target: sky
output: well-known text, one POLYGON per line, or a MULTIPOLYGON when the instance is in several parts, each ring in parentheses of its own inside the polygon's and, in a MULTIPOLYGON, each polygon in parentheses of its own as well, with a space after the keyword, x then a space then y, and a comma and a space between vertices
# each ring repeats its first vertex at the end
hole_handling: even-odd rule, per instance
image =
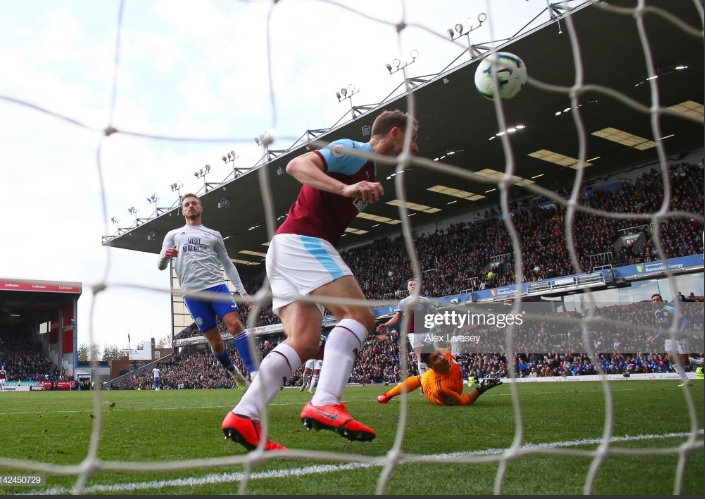
MULTIPOLYGON (((405 68, 409 77, 438 73, 453 61, 466 61, 467 37, 451 41, 446 29, 484 12, 488 20, 469 34, 473 44, 509 38, 547 8, 545 0, 430 0, 361 0, 332 2, 307 0, 252 1, 224 0, 125 0, 119 25, 120 1, 34 0, 30 2, 0 2, 0 176, 6 215, 3 231, 10 237, 1 245, 0 278, 82 282, 83 292, 78 302, 78 341, 122 348, 144 341, 170 336, 171 314, 168 271, 158 271, 156 254, 104 247, 102 237, 117 232, 111 218, 120 219, 119 227, 130 227, 135 217, 148 218, 155 212, 147 198, 157 193, 160 206, 170 206, 179 197, 169 186, 182 181, 182 192, 196 192, 204 183, 192 173, 210 164, 209 182, 220 182, 233 170, 220 159, 229 151, 237 151, 236 167, 249 168, 263 155, 253 138, 270 129, 275 135, 274 149, 286 149, 308 129, 328 128, 340 120, 349 120, 350 105, 377 104, 403 82, 402 71, 390 74, 384 66, 396 59, 410 63, 412 49, 419 55, 405 68), (340 103, 334 93, 353 84, 358 92, 340 103), (159 140, 145 136, 197 139, 191 141, 159 140), (121 132, 106 137, 102 131, 109 125, 121 132), (402 21, 408 26, 397 33, 397 24, 402 21), (115 50, 118 31, 120 36, 118 57, 115 50)), ((531 26, 549 20, 545 11, 531 26)))

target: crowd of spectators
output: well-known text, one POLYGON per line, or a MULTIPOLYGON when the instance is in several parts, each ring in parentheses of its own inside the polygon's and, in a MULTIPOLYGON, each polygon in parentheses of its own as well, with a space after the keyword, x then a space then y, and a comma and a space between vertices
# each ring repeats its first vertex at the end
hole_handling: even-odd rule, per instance
MULTIPOLYGON (((492 288, 514 283, 516 278, 511 240, 502 216, 492 208, 482 219, 456 223, 428 234, 414 234, 418 258, 425 273, 423 295, 439 297, 457 294, 472 289, 492 288)), ((522 281, 534 281, 576 273, 565 244, 566 207, 556 203, 512 204, 511 216, 523 257, 522 281)), ((648 220, 599 216, 576 211, 571 224, 579 267, 588 272, 597 262, 595 255, 610 255, 609 261, 616 266, 659 260, 659 254, 651 239, 657 228, 648 220), (613 245, 620 235, 644 232, 643 244, 625 244, 617 253, 613 245)), ((343 258, 353 271, 368 299, 374 301, 395 301, 405 296, 406 279, 412 274, 404 238, 383 239, 341 252, 343 258)), ((556 340, 560 335, 555 322, 546 321, 515 330, 514 350, 518 352, 545 352, 541 354, 517 354, 513 360, 519 374, 530 376, 594 373, 595 368, 585 354, 565 353, 585 351, 581 335, 573 335, 574 344, 556 340)), ((617 320, 632 320, 635 325, 631 330, 621 332, 617 343, 614 331, 596 326, 590 337, 596 351, 609 349, 616 353, 600 354, 601 364, 606 372, 630 370, 654 372, 669 371, 671 367, 664 355, 643 352, 644 331, 639 327, 649 323, 651 317, 623 309, 604 313, 615 315, 617 320)), ((580 196, 580 205, 612 213, 653 213, 661 209, 664 198, 661 173, 651 169, 634 180, 586 190, 580 196)), ((0 331, 0 362, 5 365, 10 380, 69 379, 43 353, 27 332, 0 331)), ((232 381, 207 348, 172 357, 160 363, 164 388, 233 388, 232 381)), ((401 362, 398 333, 369 337, 352 370, 350 383, 399 383, 401 362)), ((665 258, 703 254, 703 224, 694 218, 669 218, 657 226, 665 258)), ((703 166, 682 163, 673 167, 669 178, 671 196, 669 210, 703 214, 703 166)), ((487 331, 484 353, 466 352, 462 364, 468 375, 481 375, 491 372, 508 373, 507 360, 502 352, 503 331, 487 331)), ((151 371, 116 382, 114 388, 147 388, 151 386, 151 371)), ((279 323, 270 305, 259 311, 256 326, 279 323)), ((194 324, 180 333, 177 338, 201 335, 194 324)), ((255 294, 264 282, 260 280, 245 285, 250 293, 255 294)), ((246 370, 235 349, 231 347, 230 354, 242 372, 246 370)), ((417 363, 409 351, 408 370, 414 375, 417 363)), ((249 311, 241 306, 240 314, 244 324, 248 322, 249 311)), ((293 385, 300 383, 301 369, 288 382, 293 385)), ((684 296, 683 301, 702 301, 702 297, 684 296)))
MULTIPOLYGON (((666 354, 658 353, 664 339, 655 344, 649 341, 658 329, 655 324, 654 309, 649 302, 597 307, 589 317, 574 312, 535 313, 514 328, 512 337, 514 354, 511 360, 516 377, 575 376, 599 374, 601 369, 606 374, 659 373, 675 372, 666 354)), ((491 373, 504 377, 512 375, 505 347, 506 331, 503 327, 480 325, 444 334, 441 330, 436 331, 435 347, 450 349, 456 356, 466 378, 481 378, 491 373), (455 335, 480 337, 480 342, 463 343, 458 348, 451 344, 455 335)), ((406 371, 403 372, 399 332, 391 330, 386 334, 370 335, 359 352, 347 383, 360 385, 377 384, 387 385, 399 383, 405 376, 418 374, 413 350, 407 348, 406 371)), ((162 388, 172 389, 207 388, 234 388, 232 380, 208 351, 202 349, 188 354, 183 353, 160 363, 162 388)), ((702 307, 684 307, 683 312, 689 323, 688 329, 692 334, 692 339, 702 350, 704 325, 702 307)), ((132 389, 147 389, 152 387, 151 371, 114 384, 111 388, 132 389)), ((303 365, 287 382, 287 386, 301 386, 303 369, 303 365)), ((235 349, 230 348, 232 358, 245 373, 244 366, 235 349)), ((261 355, 264 348, 263 339, 259 345, 261 355)), ((270 349, 278 344, 272 339, 270 349)))
MULTIPOLYGON (((160 371, 160 389, 203 389, 234 388, 235 385, 232 378, 207 348, 193 352, 189 355, 176 355, 158 363, 160 371)), ((111 383, 111 389, 138 389, 145 390, 154 388, 154 382, 151 368, 111 383)))
MULTIPOLYGON (((495 209, 485 211, 485 218, 452 224, 446 228, 429 233, 414 234, 417 253, 424 276, 423 294, 436 297, 447 296, 478 289, 490 289, 515 283, 517 274, 514 264, 512 243, 503 218, 495 209)), ((587 272, 606 263, 616 266, 654 261, 660 259, 652 238, 656 230, 652 222, 641 219, 612 218, 576 211, 571 224, 580 270, 587 272), (634 238, 615 251, 614 244, 621 235, 644 233, 641 244, 634 244, 634 238)), ((566 207, 550 202, 519 205, 515 202, 511 211, 512 222, 517 232, 523 257, 522 282, 532 282, 576 273, 566 243, 566 207)), ((405 294, 406 279, 412 274, 405 241, 401 237, 380 239, 369 244, 342 251, 342 256, 357 278, 367 298, 373 302, 400 300, 405 294)), ((653 213, 659 210, 664 199, 661 173, 652 169, 632 181, 615 182, 604 187, 585 189, 580 196, 580 205, 610 213, 653 213)), ((665 258, 703 254, 703 224, 694 219, 680 217, 664 220, 658 227, 665 258)), ((682 163, 672 166, 670 178, 670 209, 703 214, 703 168, 698 165, 682 163)), ((258 312, 256 327, 280 323, 278 317, 272 314, 270 303, 258 312)), ((256 293, 264 283, 262 277, 245 285, 251 294, 256 293)), ((240 315, 244 324, 249 323, 249 311, 241 306, 240 315)))
MULTIPOLYGON (((430 296, 448 296, 474 289, 492 288, 514 283, 516 278, 511 240, 502 216, 492 208, 479 220, 457 223, 428 234, 414 234, 418 258, 425 273, 423 294, 430 296)), ((581 271, 589 271, 606 260, 593 258, 598 255, 609 255, 606 261, 616 266, 660 260, 652 239, 656 227, 648 220, 599 216, 576 211, 572 221, 575 250, 581 271), (635 237, 615 253, 613 244, 621 235, 644 233, 643 244, 633 244, 635 237)), ((557 203, 512 204, 511 215, 524 259, 522 281, 535 281, 576 273, 566 245, 565 224, 567 208, 557 203)), ((564 334, 564 325, 547 317, 543 322, 526 324, 514 331, 514 350, 520 352, 545 352, 540 354, 515 354, 513 361, 518 376, 579 375, 597 372, 586 353, 571 353, 586 351, 581 333, 564 334)), ((649 313, 618 307, 598 312, 605 319, 630 322, 635 326, 614 332, 612 325, 595 322, 589 333, 592 348, 598 351, 608 349, 614 353, 598 354, 604 372, 664 372, 672 369, 666 356, 644 350, 647 332, 642 326, 654 324, 649 313)), ((353 271, 368 299, 375 301, 397 300, 403 297, 406 281, 411 272, 405 241, 398 237, 383 239, 341 252, 343 258, 353 271)), ((653 169, 632 181, 617 182, 601 188, 586 189, 580 196, 580 205, 611 213, 653 213, 661 209, 664 197, 661 173, 653 169)), ((401 364, 398 333, 393 331, 388 335, 369 337, 352 370, 350 384, 399 383, 401 364)), ((669 209, 703 214, 703 170, 701 166, 682 163, 673 166, 669 180, 671 196, 669 209)), ((666 258, 703 253, 703 224, 693 219, 676 218, 663 221, 657 228, 666 258)), ((506 358, 503 352, 504 330, 484 330, 484 353, 465 352, 460 364, 471 377, 494 372, 505 375, 509 372, 506 358)), ((259 313, 257 326, 279 323, 270 308, 266 307, 259 313)), ((229 380, 221 374, 217 381, 207 376, 208 383, 226 387, 229 380)), ((415 375, 416 365, 413 352, 409 352, 408 371, 415 375)), ((246 286, 254 294, 264 282, 260 279, 246 286)), ((301 369, 289 381, 289 385, 299 385, 301 369)), ((199 334, 194 327, 178 336, 183 337, 199 334)), ((248 321, 248 311, 243 308, 240 313, 244 323, 248 321)), ((701 297, 687 296, 683 301, 698 301, 701 297)), ((207 356, 199 362, 212 366, 207 356)), ((235 350, 231 349, 232 358, 240 360, 235 350)), ((702 322, 694 321, 702 330, 702 322)))
MULTIPOLYGON (((218 365, 214 364, 206 353, 200 352, 185 356, 178 356, 159 364, 161 371, 160 385, 162 389, 192 389, 235 388, 229 375, 218 365)), ((351 373, 348 385, 391 385, 399 383, 403 379, 397 343, 389 338, 373 336, 369 338, 365 347, 360 353, 351 373)), ((516 377, 578 376, 599 374, 598 368, 588 354, 578 352, 560 353, 554 351, 546 353, 516 353, 512 360, 516 377)), ((671 373, 675 372, 666 354, 653 352, 621 353, 597 353, 598 362, 604 374, 671 373)), ((465 353, 456 357, 466 379, 480 379, 492 373, 503 377, 511 376, 506 353, 465 353)), ((151 370, 112 384, 110 389, 153 389, 151 370)), ((407 373, 411 376, 418 374, 414 355, 412 350, 407 361, 407 373)), ((299 387, 302 381, 303 366, 288 381, 286 386, 299 387)))
MULTIPOLYGON (((431 296, 445 296, 458 294, 469 289, 487 289, 512 284, 516 279, 512 243, 503 218, 488 212, 484 219, 457 223, 429 234, 414 234, 420 266, 424 272, 424 294, 431 296)), ((594 256, 609 254, 609 262, 615 266, 660 260, 652 240, 654 225, 642 219, 609 218, 577 211, 572 223, 576 254, 582 271, 590 271, 599 263, 594 256), (614 243, 621 236, 632 232, 644 232, 646 243, 637 247, 627 247, 619 254, 614 254, 614 243)), ((566 246, 565 222, 566 207, 553 203, 519 207, 511 211, 512 222, 517 232, 523 260, 522 282, 532 282, 576 273, 566 246)), ((412 272, 405 241, 399 237, 394 239, 383 239, 342 252, 343 258, 353 271, 369 300, 395 299, 412 272)), ((611 190, 586 190, 580 197, 580 205, 613 213, 654 213, 661 208, 663 193, 660 174, 653 169, 634 181, 615 184, 611 190)), ((678 257, 703 253, 703 224, 695 219, 675 218, 660 223, 660 236, 666 258, 678 257)), ((703 214, 703 168, 685 163, 675 167, 670 178, 672 196, 670 209, 703 214)))
MULTIPOLYGON (((609 374, 674 372, 666 354, 658 353, 660 344, 649 344, 648 339, 655 333, 653 309, 648 302, 595 308, 592 320, 586 322, 577 312, 548 313, 534 320, 525 320, 521 326, 515 326, 512 337, 515 354, 512 359, 515 375, 519 377, 576 376, 599 373, 598 367, 585 351, 592 350, 603 372, 609 374), (591 343, 585 346, 584 337, 591 343)), ((402 372, 400 333, 391 329, 388 334, 370 335, 359 353, 349 378, 349 384, 397 384, 407 375, 418 375, 414 351, 407 347, 406 371, 402 372)), ((164 389, 188 389, 235 388, 234 382, 205 345, 201 348, 190 346, 157 363, 161 373, 160 385, 164 389)), ((481 342, 454 348, 449 341, 456 330, 441 336, 434 346, 454 350, 466 377, 480 378, 492 372, 507 377, 510 373, 505 346, 506 329, 495 327, 479 327, 462 331, 462 335, 480 335, 481 342)), ((11 380, 71 379, 59 372, 54 364, 42 354, 37 344, 32 345, 29 334, 15 329, 0 333, 0 355, 11 380)), ((143 372, 138 372, 112 383, 110 389, 153 389, 151 367, 143 372)), ((690 323, 688 329, 700 334, 697 339, 702 345, 703 313, 700 307, 685 307, 684 312, 690 323)), ((233 346, 228 349, 232 359, 243 373, 248 372, 233 346)), ((302 380, 303 366, 288 380, 288 386, 299 386, 302 380)), ((278 345, 274 337, 267 337, 270 349, 278 345)), ((257 343, 262 356, 265 337, 257 343)))
POLYGON ((34 339, 25 325, 21 323, 0 326, 0 365, 4 365, 8 378, 8 382, 17 381, 43 381, 72 380, 72 376, 59 369, 46 355, 42 349, 42 344, 34 339))
MULTIPOLYGON (((196 349, 190 346, 178 354, 158 363, 160 370, 160 384, 162 389, 180 389, 235 388, 232 379, 217 361, 208 349, 196 349)), ((350 383, 359 384, 394 383, 401 381, 398 333, 393 332, 388 335, 370 336, 360 351, 349 380, 350 383)), ((153 389, 153 383, 151 367, 144 371, 130 375, 111 384, 111 389, 153 389)), ((232 360, 249 380, 249 375, 235 348, 230 347, 228 350, 232 360)), ((300 386, 304 368, 303 364, 287 382, 287 386, 300 386)), ((411 374, 417 374, 413 351, 409 355, 409 368, 411 374)), ((260 357, 265 347, 263 341, 258 344, 260 357)), ((270 343, 270 349, 276 347, 277 341, 267 338, 270 343)))

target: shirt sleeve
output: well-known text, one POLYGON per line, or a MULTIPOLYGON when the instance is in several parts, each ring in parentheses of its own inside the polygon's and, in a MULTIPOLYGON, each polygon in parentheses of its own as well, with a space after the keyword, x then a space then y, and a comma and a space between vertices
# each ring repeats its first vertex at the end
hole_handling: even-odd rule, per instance
POLYGON ((679 314, 679 322, 680 326, 679 329, 680 331, 684 331, 687 327, 689 323, 689 322, 684 315, 683 313, 679 314))
POLYGON ((174 246, 174 236, 172 232, 170 231, 165 237, 160 254, 160 258, 163 259, 165 255, 166 250, 171 247, 174 246))
POLYGON ((174 234, 170 231, 165 237, 160 253, 160 257, 159 268, 162 270, 167 267, 162 264, 165 258, 165 254, 166 250, 174 245, 174 234))
POLYGON ((331 142, 328 146, 317 151, 325 161, 328 173, 339 173, 347 175, 354 174, 367 163, 367 159, 348 153, 348 151, 356 149, 370 154, 373 152, 368 144, 355 142, 349 139, 342 139, 331 142))
POLYGON ((474 402, 471 398, 469 393, 464 395, 456 394, 452 392, 449 392, 449 395, 453 396, 453 403, 446 404, 448 405, 461 406, 470 405, 474 402))
POLYGON ((240 295, 244 295, 248 294, 242 282, 236 267, 230 259, 228 255, 221 235, 217 233, 217 238, 214 247, 218 260, 222 266, 228 278, 240 295))

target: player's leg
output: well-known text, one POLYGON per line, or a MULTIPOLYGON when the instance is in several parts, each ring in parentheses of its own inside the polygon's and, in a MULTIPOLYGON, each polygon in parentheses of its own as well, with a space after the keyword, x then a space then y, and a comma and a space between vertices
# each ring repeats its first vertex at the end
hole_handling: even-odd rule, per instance
POLYGON ((216 326, 202 333, 209 343, 212 352, 214 356, 234 379, 237 386, 242 389, 247 389, 250 383, 246 379, 232 361, 222 339, 221 334, 217 326, 216 326))
POLYGON ((310 361, 307 361, 302 377, 302 380, 300 388, 300 392, 303 392, 304 390, 307 386, 311 373, 311 368, 309 364, 310 361))
POLYGON ((262 360, 258 373, 249 389, 234 409, 227 416, 221 427, 226 435, 249 449, 266 439, 265 448, 282 447, 268 440, 260 433, 259 418, 277 394, 302 364, 302 360, 314 357, 318 350, 322 320, 322 311, 315 303, 295 300, 297 296, 304 296, 330 278, 330 274, 307 245, 308 241, 316 242, 315 238, 305 238, 291 234, 278 234, 271 239, 266 259, 266 272, 272 292, 272 312, 280 317, 287 339, 278 345, 262 360), (282 265, 291 260, 294 265, 282 265))
MULTIPOLYGON (((354 420, 340 401, 358 352, 362 347, 369 331, 374 327, 374 316, 368 306, 348 303, 326 304, 326 306, 339 321, 330 333, 325 346, 325 361, 322 367, 316 392, 312 400, 304 409, 300 417, 308 427, 331 429, 352 440, 371 440, 377 435, 372 429, 354 420), (319 414, 324 413, 330 416, 337 415, 335 423, 319 414)), ((335 297, 350 300, 364 301, 365 297, 353 275, 345 275, 320 287, 310 294, 317 296, 335 297)), ((318 328, 318 340, 320 340, 320 322, 318 328)))
POLYGON ((409 393, 415 391, 421 387, 421 381, 420 376, 411 376, 390 390, 377 397, 377 401, 380 403, 386 403, 393 398, 400 395, 404 391, 409 393))
POLYGON ((226 349, 219 330, 217 326, 216 313, 211 302, 186 296, 184 301, 189 311, 197 326, 208 342, 214 356, 235 379, 237 384, 239 379, 243 389, 247 387, 247 381, 241 374, 234 365, 226 349))
MULTIPOLYGON (((423 347, 428 345, 423 341, 423 335, 419 333, 408 334, 408 336, 410 345, 414 352, 415 357, 417 362, 417 369, 419 377, 429 370, 429 368, 426 363, 421 360, 421 355, 423 351, 423 347)), ((421 385, 420 394, 421 396, 425 396, 424 389, 421 385)))
MULTIPOLYGON (((427 365, 421 359, 421 355, 423 351, 423 347, 421 342, 414 338, 414 342, 412 345, 417 361, 417 367, 420 376, 424 373, 429 369, 427 365)), ((420 334, 417 336, 421 336, 420 334)))
POLYGON ((679 386, 688 386, 692 385, 687 376, 684 366, 688 364, 686 352, 682 341, 667 339, 665 342, 665 347, 670 361, 679 377, 681 378, 682 382, 679 386), (681 362, 683 358, 685 358, 685 362, 681 362))
POLYGON ((686 354, 679 353, 678 355, 678 359, 681 366, 685 366, 690 364, 689 356, 686 354))
MULTIPOLYGON (((278 345, 262 360, 258 374, 240 401, 224 420, 222 428, 226 436, 252 450, 263 437, 259 421, 262 414, 286 383, 301 365, 301 358, 311 358, 317 353, 322 319, 322 314, 315 304, 308 302, 292 302, 278 310, 288 339, 278 345)), ((267 439, 264 447, 270 450, 282 449, 283 447, 267 439)))
POLYGON ((221 320, 233 337, 239 355, 243 361, 252 380, 256 374, 257 370, 256 361, 258 357, 258 353, 251 348, 247 332, 246 332, 240 319, 238 306, 226 285, 221 285, 211 289, 212 291, 220 293, 228 297, 231 301, 214 301, 212 305, 215 313, 221 320))
POLYGON ((693 384, 687 376, 685 372, 685 366, 690 365, 690 361, 687 352, 689 348, 688 341, 686 340, 678 340, 677 343, 677 357, 680 368, 683 374, 682 379, 685 378, 684 382, 678 386, 692 386, 693 384))
POLYGON ((236 312, 230 312, 223 317, 223 322, 234 339, 235 345, 239 355, 243 361, 248 371, 253 379, 257 372, 257 367, 255 360, 258 354, 251 349, 250 345, 248 335, 239 319, 239 314, 236 312))
POLYGON ((310 382, 309 391, 309 393, 313 393, 314 390, 318 382, 320 374, 320 369, 314 369, 310 382))
POLYGON ((692 365, 696 365, 701 366, 705 365, 705 361, 704 358, 690 357, 688 355, 688 362, 692 365))

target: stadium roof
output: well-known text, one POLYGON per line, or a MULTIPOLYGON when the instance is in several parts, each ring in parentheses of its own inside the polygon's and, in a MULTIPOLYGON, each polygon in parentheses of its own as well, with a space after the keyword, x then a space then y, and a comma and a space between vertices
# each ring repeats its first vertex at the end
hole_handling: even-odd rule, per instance
MULTIPOLYGON (((576 64, 581 64, 583 83, 590 86, 579 96, 581 125, 585 132, 586 178, 604 178, 626 168, 658 161, 649 109, 653 103, 644 50, 634 16, 607 11, 599 3, 574 11, 572 16, 581 60, 575 61, 567 19, 560 17, 499 47, 524 59, 530 78, 555 86, 570 87, 576 82, 576 64), (641 111, 606 93, 595 91, 595 84, 612 89, 645 106, 641 111)), ((494 103, 483 98, 474 88, 474 75, 480 56, 451 70, 417 83, 413 91, 419 124, 419 156, 458 167, 469 172, 503 172, 508 161, 503 148, 494 103)), ((693 2, 648 1, 695 28, 690 33, 664 17, 649 11, 643 21, 659 89, 659 100, 661 107, 685 106, 701 123, 664 114, 659 121, 661 139, 668 158, 703 147, 703 47, 702 24, 693 2)), ((301 186, 292 176, 276 174, 294 157, 306 151, 306 141, 300 141, 285 151, 278 151, 267 164, 201 194, 205 224, 224 235, 227 249, 245 283, 263 274, 268 239, 260 170, 266 169, 274 205, 274 218, 286 213, 301 186), (225 197, 230 199, 230 207, 218 209, 218 202, 225 197)), ((503 103, 507 128, 523 127, 509 133, 512 154, 516 165, 515 174, 549 190, 573 185, 577 171, 573 167, 580 153, 579 133, 567 93, 527 85, 516 98, 503 103)), ((407 211, 413 216, 412 228, 498 206, 500 193, 488 184, 414 164, 404 174, 407 203, 417 203, 407 211)), ((347 247, 401 232, 399 207, 395 205, 394 166, 382 166, 377 172, 386 194, 383 200, 370 206, 354 224, 338 246, 347 247)), ((176 206, 166 209, 157 209, 150 219, 138 219, 131 228, 119 228, 115 235, 103 237, 103 245, 158 254, 165 233, 185 223, 176 206)), ((339 126, 308 137, 328 142, 344 137, 366 142, 362 130, 384 109, 408 110, 405 94, 384 103, 339 126)), ((512 198, 536 195, 519 187, 512 187, 512 198)), ((636 1, 616 0, 611 5, 634 7, 636 1)))
POLYGON ((78 282, 56 281, 27 280, 4 278, 0 278, 0 326, 6 323, 16 322, 15 318, 22 317, 23 322, 37 325, 55 318, 58 310, 65 304, 79 298, 82 292, 82 284, 78 282))

